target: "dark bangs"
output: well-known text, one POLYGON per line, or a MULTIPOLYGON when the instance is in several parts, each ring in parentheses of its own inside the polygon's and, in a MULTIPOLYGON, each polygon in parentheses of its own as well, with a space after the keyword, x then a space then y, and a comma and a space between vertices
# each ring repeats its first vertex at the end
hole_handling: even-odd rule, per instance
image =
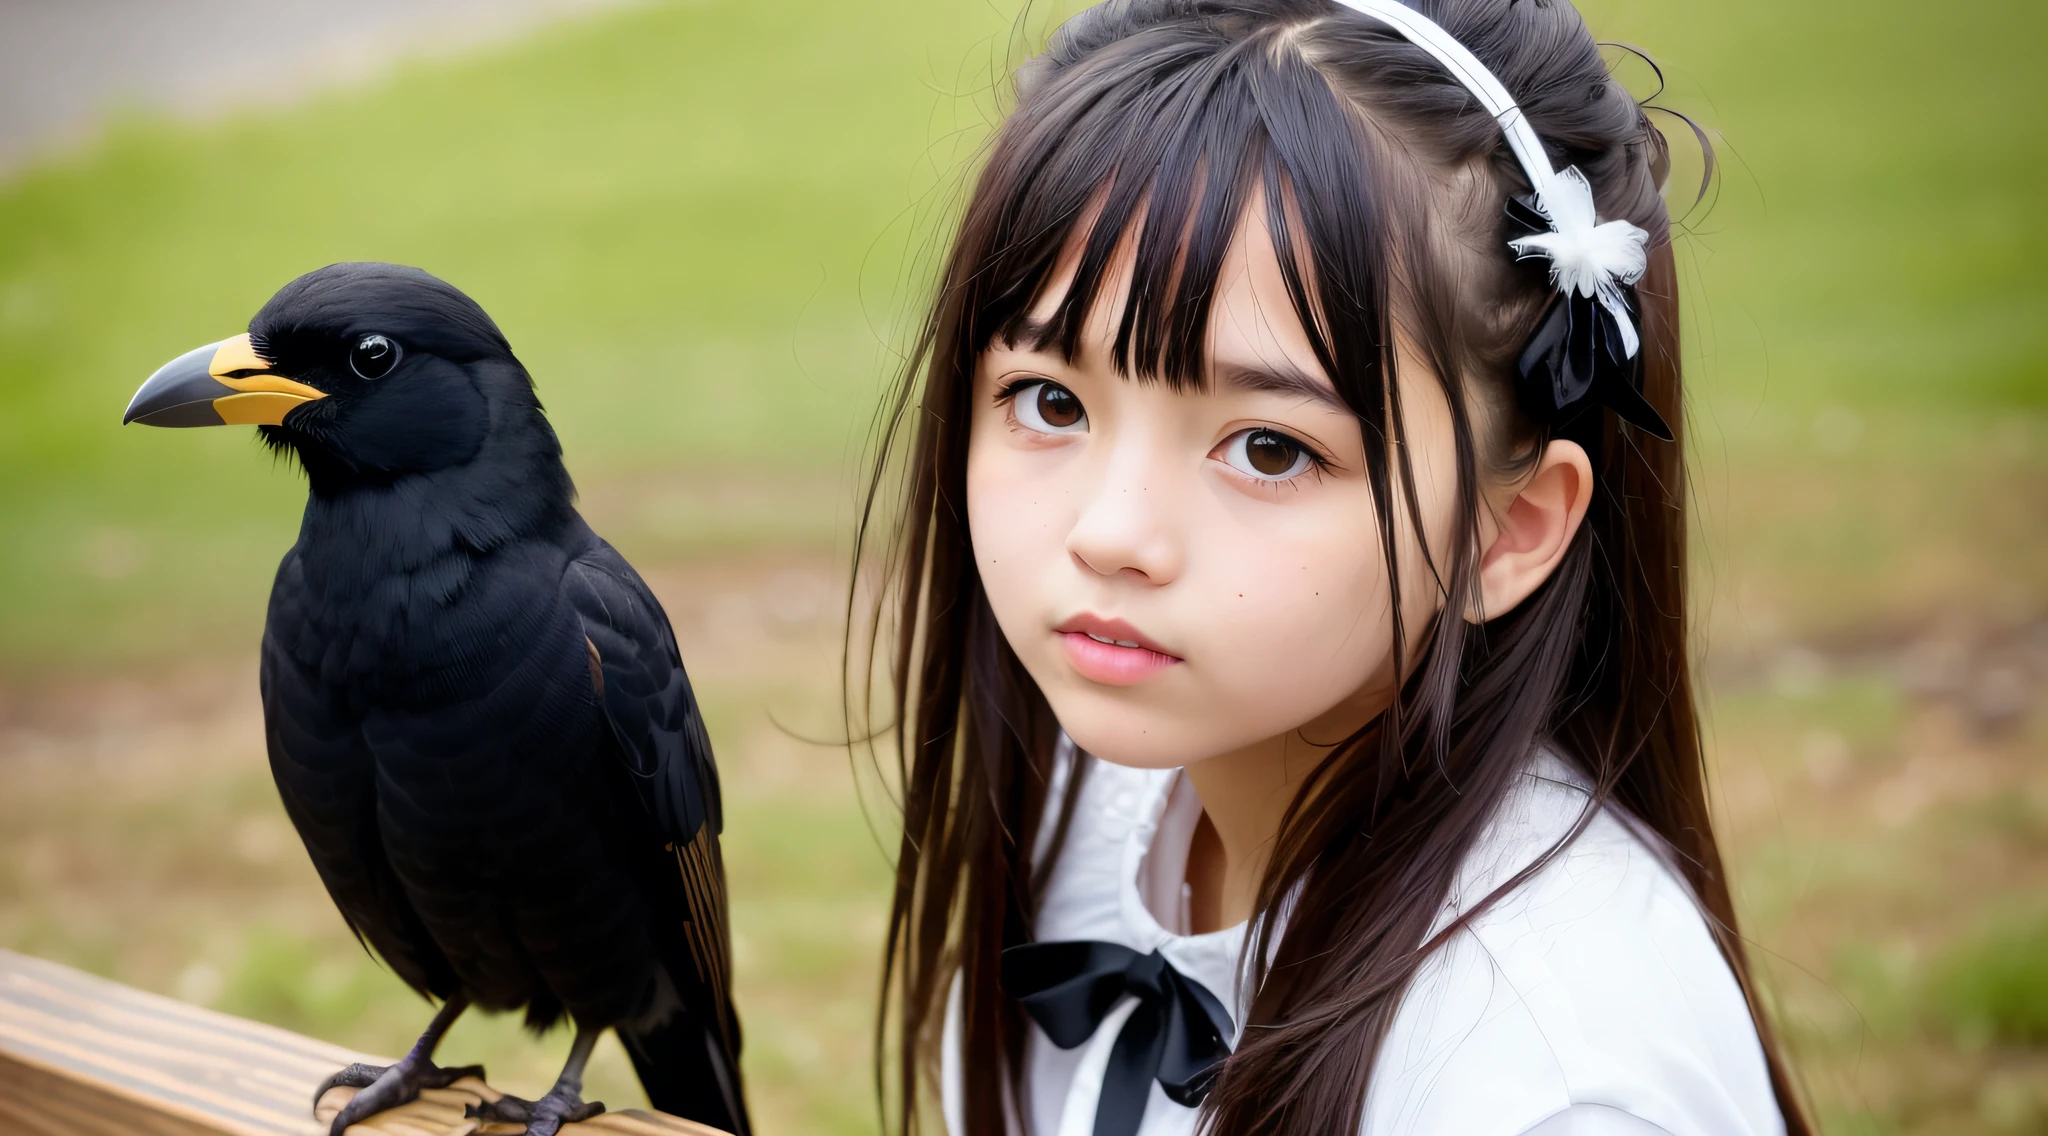
POLYGON ((1041 82, 1027 70, 1020 75, 1021 104, 984 174, 975 205, 996 222, 963 307, 969 323, 960 346, 977 355, 998 339, 1076 358, 1088 313, 1099 301, 1115 254, 1135 236, 1133 275, 1117 328, 1112 363, 1121 373, 1183 389, 1200 389, 1205 381, 1208 325, 1222 266, 1247 208, 1263 190, 1264 216, 1292 303, 1320 365, 1362 420, 1384 436, 1385 377, 1392 372, 1388 265, 1408 260, 1396 247, 1409 244, 1386 205, 1394 157, 1279 31, 1234 41, 1206 38, 1183 27, 1132 36, 1041 82), (1074 262, 1074 275, 1053 317, 1040 323, 1028 316, 1064 256, 1074 262))

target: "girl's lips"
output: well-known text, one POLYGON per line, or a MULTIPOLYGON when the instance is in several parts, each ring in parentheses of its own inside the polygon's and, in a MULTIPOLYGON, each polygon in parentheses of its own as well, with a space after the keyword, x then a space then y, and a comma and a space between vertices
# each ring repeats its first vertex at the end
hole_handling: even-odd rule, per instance
POLYGON ((1054 631, 1062 634, 1075 633, 1091 636, 1096 640, 1110 642, 1123 647, 1138 647, 1172 658, 1177 658, 1148 638, 1132 625, 1120 619, 1105 618, 1088 613, 1080 613, 1055 626, 1054 631))
POLYGON ((1158 650, 1129 625, 1119 620, 1110 620, 1084 615, 1067 621, 1056 628, 1068 661, 1083 678, 1106 685, 1133 685, 1180 662, 1179 658, 1158 650))

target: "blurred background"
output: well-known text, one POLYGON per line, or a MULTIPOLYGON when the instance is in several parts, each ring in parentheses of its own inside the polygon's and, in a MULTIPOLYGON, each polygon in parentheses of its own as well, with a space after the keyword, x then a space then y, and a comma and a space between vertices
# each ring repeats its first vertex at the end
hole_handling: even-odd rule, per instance
MULTIPOLYGON (((919 306, 933 240, 997 114, 1006 66, 1076 4, 973 0, 622 3, 617 0, 7 0, 0 4, 0 945, 384 1055, 409 1046, 425 1008, 357 947, 328 903, 277 803, 263 757, 253 658, 274 563, 293 540, 304 488, 244 431, 119 430, 119 413, 139 381, 176 353, 239 331, 270 292, 302 271, 343 258, 415 263, 467 289, 496 317, 538 380, 593 523, 645 571, 674 618, 724 767, 738 975, 753 1099, 765 1132, 873 1132, 869 1036, 892 839, 885 800, 865 812, 840 734, 835 688, 855 474, 878 397, 919 306)), ((1826 1130, 1842 1133, 2048 1132, 2048 226, 2041 217, 2048 5, 1988 0, 1949 22, 1852 0, 1584 0, 1597 35, 1653 52, 1669 84, 1660 99, 1708 128, 1723 159, 1716 187, 1695 207, 1699 160, 1684 156, 1672 189, 1685 276, 1701 659, 1720 816, 1748 929, 1826 1130)), ((488 1063, 500 1088, 537 1094, 568 1045, 471 1015, 443 1052, 488 1063)), ((609 1040, 590 1094, 623 1107, 640 1094, 609 1040)), ((1647 96, 1657 76, 1616 51, 1621 78, 1647 96)), ((1698 152, 1684 126, 1661 119, 1682 156, 1698 152)))

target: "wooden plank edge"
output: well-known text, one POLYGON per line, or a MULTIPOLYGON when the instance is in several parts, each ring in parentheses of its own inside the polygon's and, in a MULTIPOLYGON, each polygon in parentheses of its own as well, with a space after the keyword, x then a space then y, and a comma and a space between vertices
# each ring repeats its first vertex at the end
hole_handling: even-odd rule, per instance
MULTIPOLYGON (((125 1092, 116 1086, 76 1076, 72 1070, 39 1062, 18 1052, 0 1051, 0 1118, 10 1136, 268 1136, 281 1136, 277 1128, 252 1126, 171 1100, 125 1092)), ((310 1117, 300 1132, 323 1136, 325 1130, 313 1124, 310 1117)))
MULTIPOLYGON (((241 1093, 234 1078, 208 1077, 205 1084, 186 1083, 193 1065, 232 1061, 261 1046, 298 1072, 317 1065, 329 1071, 369 1057, 282 1029, 189 1005, 45 960, 0 949, 0 1133, 34 1136, 325 1136, 330 1121, 357 1090, 332 1088, 303 1120, 280 1115, 281 1101, 267 1069, 237 1064, 241 1093), (196 1045, 195 1033, 216 1044, 196 1045)), ((464 1118, 465 1106, 504 1095, 478 1079, 469 1078, 348 1128, 350 1136, 491 1136, 521 1132, 519 1125, 483 1124, 464 1118)), ((629 1108, 566 1127, 564 1131, 633 1136, 729 1136, 717 1129, 664 1114, 629 1108)))

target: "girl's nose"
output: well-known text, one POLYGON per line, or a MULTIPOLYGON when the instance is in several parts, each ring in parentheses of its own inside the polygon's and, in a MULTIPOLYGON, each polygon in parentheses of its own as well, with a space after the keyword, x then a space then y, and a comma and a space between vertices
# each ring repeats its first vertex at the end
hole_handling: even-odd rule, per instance
POLYGON ((1082 567, 1104 577, 1130 572, 1157 586, 1174 580, 1183 567, 1185 547, 1171 518, 1171 494, 1150 456, 1142 452, 1114 453, 1094 494, 1077 519, 1065 543, 1069 552, 1082 567))

